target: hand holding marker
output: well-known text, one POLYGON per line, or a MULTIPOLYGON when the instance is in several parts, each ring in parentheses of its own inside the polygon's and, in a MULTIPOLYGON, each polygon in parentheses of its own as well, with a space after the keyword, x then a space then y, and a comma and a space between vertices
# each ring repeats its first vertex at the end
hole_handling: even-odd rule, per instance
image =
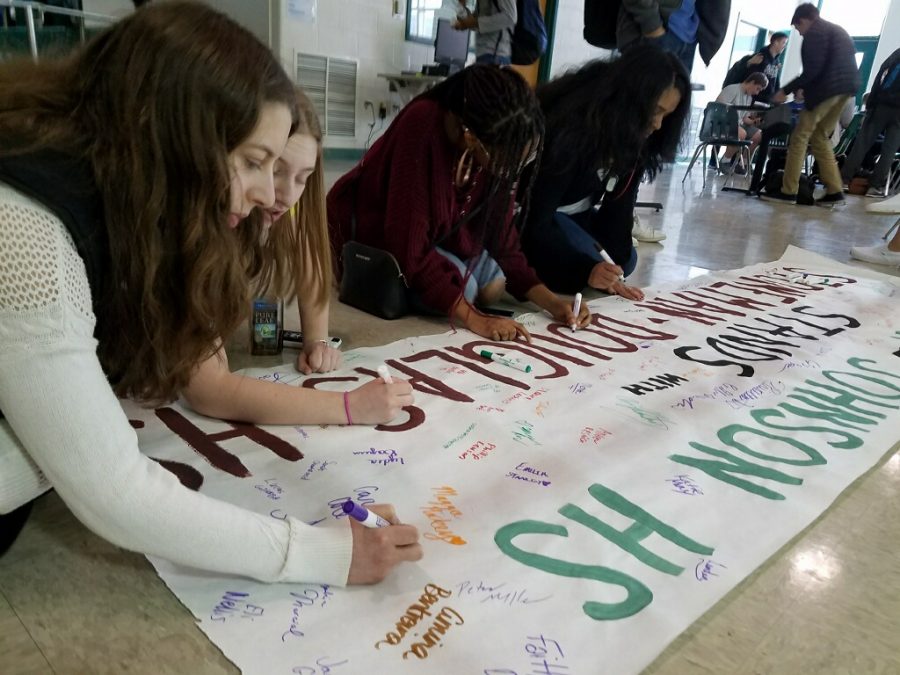
MULTIPOLYGON (((606 262, 612 265, 616 265, 616 264, 609 255, 604 249, 599 249, 599 254, 603 259, 606 262)), ((623 283, 625 282, 624 274, 618 275, 618 280, 623 283)))
POLYGON ((582 301, 582 293, 576 293, 574 298, 573 309, 574 321, 570 325, 571 331, 574 333, 577 329, 577 323, 582 301))
POLYGON ((393 384, 393 380, 387 367, 385 364, 382 364, 377 367, 377 371, 380 377, 381 377, 385 384, 393 384))
POLYGON ((343 512, 359 522, 366 527, 371 528, 389 527, 391 523, 375 513, 368 510, 363 506, 357 504, 351 500, 347 500, 342 506, 343 512))

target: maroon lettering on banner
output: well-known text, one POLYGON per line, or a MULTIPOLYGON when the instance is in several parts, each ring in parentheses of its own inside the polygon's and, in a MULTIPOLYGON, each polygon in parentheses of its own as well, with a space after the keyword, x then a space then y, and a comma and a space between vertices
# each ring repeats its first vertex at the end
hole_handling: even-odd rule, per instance
POLYGON ((179 436, 194 450, 217 468, 237 477, 249 477, 250 472, 237 457, 220 446, 217 442, 243 436, 270 450, 283 459, 293 462, 303 459, 303 454, 295 446, 263 429, 251 424, 240 422, 226 422, 233 428, 212 434, 205 433, 173 408, 163 407, 155 411, 157 416, 168 428, 179 436))
MULTIPOLYGON (((407 431, 417 427, 424 423, 426 416, 424 410, 414 405, 409 405, 402 408, 410 417, 404 422, 396 424, 379 424, 374 427, 377 431, 386 431, 390 432, 407 431)), ((374 370, 363 367, 357 367, 353 369, 359 373, 369 376, 373 379, 382 377, 374 370)))
MULTIPOLYGON (((680 303, 657 296, 646 302, 635 303, 635 307, 640 307, 663 315, 686 319, 703 325, 710 326, 727 320, 726 316, 711 314, 707 314, 691 309, 697 303, 680 303)), ((650 320, 659 322, 658 318, 650 320)))
MULTIPOLYGON (((467 395, 448 386, 441 381, 411 367, 400 361, 390 359, 385 362, 387 366, 405 374, 414 389, 423 393, 445 398, 452 401, 461 402, 474 402, 472 398, 467 395)), ((415 362, 441 354, 435 350, 427 350, 407 357, 403 357, 403 361, 415 362)))
POLYGON ((747 315, 727 305, 735 305, 739 303, 726 301, 712 302, 710 298, 704 297, 695 291, 700 290, 706 290, 710 287, 703 287, 692 291, 672 292, 670 297, 657 296, 644 303, 635 303, 640 307, 646 308, 664 314, 688 319, 704 325, 713 325, 718 322, 727 320, 725 314, 737 317, 742 317, 747 315))
POLYGON ((379 424, 374 427, 378 431, 395 432, 408 431, 417 427, 424 423, 426 416, 424 410, 415 405, 410 405, 402 408, 409 416, 408 420, 404 422, 396 424, 379 424))
MULTIPOLYGON (((419 353, 410 358, 420 361, 426 358, 437 358, 447 362, 462 366, 489 379, 526 390, 530 388, 528 384, 504 375, 495 373, 480 364, 490 361, 478 355, 470 356, 465 349, 469 343, 462 348, 446 346, 447 351, 433 350, 427 350, 419 353), (469 358, 457 358, 446 352, 453 352, 469 358)), ((490 344, 493 349, 497 343, 487 342, 483 344, 490 344)))
POLYGON ((780 298, 782 304, 791 304, 804 297, 809 293, 823 290, 823 288, 788 282, 784 283, 778 283, 774 281, 746 276, 742 276, 735 280, 715 282, 711 284, 711 288, 733 288, 745 291, 749 291, 755 295, 770 296, 780 298))
POLYGON ((677 335, 670 333, 660 331, 653 328, 615 318, 600 314, 594 314, 592 318, 594 325, 605 330, 621 335, 634 338, 641 341, 654 341, 659 340, 663 341, 676 339, 677 335))
POLYGON ((638 352, 641 342, 676 339, 676 334, 663 332, 649 327, 620 320, 597 313, 591 315, 591 324, 575 333, 571 333, 569 328, 560 324, 551 324, 547 330, 557 337, 553 338, 536 334, 532 337, 536 341, 545 341, 576 349, 602 360, 609 360, 613 358, 602 352, 623 353, 638 352), (610 341, 615 345, 598 344, 597 336, 610 341))
POLYGON ((767 308, 776 307, 773 303, 765 302, 761 300, 727 293, 719 289, 713 289, 707 287, 683 292, 685 296, 695 297, 708 300, 715 300, 719 302, 723 302, 730 306, 740 307, 747 310, 756 311, 767 308), (711 297, 707 294, 714 294, 722 297, 711 297))
POLYGON ((169 460, 165 460, 154 458, 149 458, 151 459, 176 476, 180 483, 187 488, 194 491, 198 491, 204 481, 203 475, 195 468, 183 463, 169 460))

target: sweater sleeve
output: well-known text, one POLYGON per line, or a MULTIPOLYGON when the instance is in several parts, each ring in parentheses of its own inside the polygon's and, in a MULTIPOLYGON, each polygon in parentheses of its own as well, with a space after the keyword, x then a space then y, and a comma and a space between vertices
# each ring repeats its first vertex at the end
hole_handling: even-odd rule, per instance
POLYGON ((622 0, 622 7, 626 13, 630 15, 639 26, 642 34, 648 34, 663 26, 663 22, 657 0, 622 0))
MULTIPOLYGON (((440 202, 450 198, 451 186, 447 168, 437 164, 448 160, 438 146, 444 134, 435 120, 442 120, 440 108, 434 103, 423 101, 412 103, 395 128, 391 129, 393 148, 390 156, 385 158, 380 169, 388 172, 384 220, 384 247, 395 255, 412 289, 429 308, 448 313, 463 291, 462 277, 454 265, 436 251, 433 242, 454 225, 450 222, 435 222, 448 208, 440 202)), ((361 192, 360 202, 366 198, 361 192)))
POLYGON ((346 583, 352 550, 351 532, 344 522, 331 527, 311 527, 293 518, 281 521, 196 493, 182 486, 175 476, 139 452, 137 438, 106 379, 96 355, 96 342, 92 336, 95 322, 85 268, 61 222, 37 204, 0 185, 0 255, 17 263, 0 265, 0 406, 20 444, 73 512, 88 528, 118 546, 205 570, 246 576, 265 581, 346 583))
POLYGON ((514 211, 514 203, 511 203, 499 240, 499 245, 494 253, 496 261, 506 276, 508 291, 518 299, 523 300, 529 290, 542 283, 528 262, 522 250, 518 231, 515 224, 514 211))

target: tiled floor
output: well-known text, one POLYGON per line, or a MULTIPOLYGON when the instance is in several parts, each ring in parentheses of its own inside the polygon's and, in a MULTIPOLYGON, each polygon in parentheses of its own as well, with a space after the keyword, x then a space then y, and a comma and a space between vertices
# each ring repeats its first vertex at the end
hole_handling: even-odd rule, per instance
MULTIPOLYGON (((845 492, 830 509, 679 637, 647 670, 652 674, 717 673, 900 673, 900 452, 895 451, 845 492)), ((0 563, 0 673, 232 673, 237 671, 195 626, 191 616, 168 591, 142 556, 119 550, 85 530, 53 492, 39 500, 23 534, 0 563)), ((682 189, 683 165, 663 174, 655 185, 642 189, 641 200, 658 199, 666 205, 662 213, 642 212, 644 219, 663 228, 669 237, 661 244, 640 244, 640 263, 632 280, 643 286, 685 279, 711 269, 726 269, 778 258, 791 243, 846 262, 851 244, 874 244, 894 219, 864 213, 865 198, 851 197, 843 210, 773 205, 735 193, 721 193, 715 183, 702 192, 699 166, 682 189)), ((335 303, 332 313, 332 332, 344 338, 345 348, 382 344, 406 336, 446 331, 444 320, 415 318, 386 323, 335 303)), ((346 165, 329 166, 332 181, 346 165)), ((250 362, 236 349, 237 363, 250 362)), ((883 272, 900 276, 900 270, 883 268, 883 272)))

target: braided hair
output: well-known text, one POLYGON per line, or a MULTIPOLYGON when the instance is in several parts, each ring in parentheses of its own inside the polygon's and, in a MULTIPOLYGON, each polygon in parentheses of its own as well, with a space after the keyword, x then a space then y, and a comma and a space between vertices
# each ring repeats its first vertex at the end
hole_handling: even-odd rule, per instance
MULTIPOLYGON (((543 143, 544 127, 543 116, 533 91, 520 75, 511 69, 492 65, 475 64, 461 71, 421 95, 456 115, 460 121, 484 146, 490 157, 489 166, 485 167, 485 207, 479 219, 484 243, 489 250, 496 246, 500 231, 490 224, 505 222, 515 196, 516 189, 529 155, 539 161, 543 143)), ((527 213, 527 200, 519 211, 517 223, 522 223, 527 213)), ((520 194, 529 195, 530 185, 520 194)), ((537 172, 531 171, 531 181, 537 172)))

